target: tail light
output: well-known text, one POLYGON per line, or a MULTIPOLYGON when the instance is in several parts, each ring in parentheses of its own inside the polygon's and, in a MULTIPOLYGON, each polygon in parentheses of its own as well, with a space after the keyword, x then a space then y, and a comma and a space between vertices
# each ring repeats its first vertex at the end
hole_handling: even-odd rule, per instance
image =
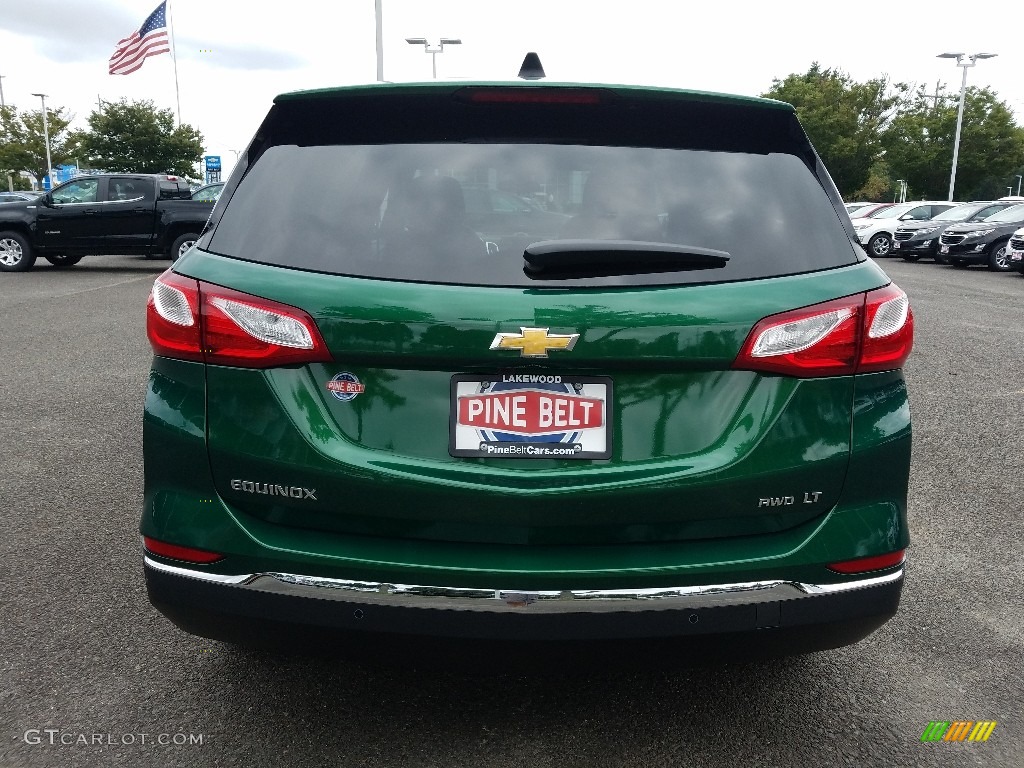
POLYGON ((184 277, 168 270, 157 278, 152 288, 147 307, 147 334, 155 354, 178 359, 203 361, 201 334, 199 322, 199 284, 196 280, 184 277))
POLYGON ((905 559, 905 550, 900 550, 882 555, 866 557, 833 563, 826 566, 831 570, 846 574, 854 574, 880 570, 896 566, 903 563, 905 559))
POLYGON ((801 377, 837 376, 901 368, 911 353, 913 338, 913 317, 906 294, 893 283, 883 288, 767 317, 758 322, 751 331, 733 365, 733 369, 752 370, 801 377))
POLYGON ((884 288, 868 293, 865 305, 865 335, 860 356, 858 373, 888 370, 902 367, 911 352, 913 341, 913 317, 907 295, 893 283, 884 288))
POLYGON ((147 333, 155 354, 167 357, 233 366, 259 368, 283 365, 330 361, 331 356, 312 318, 301 309, 182 276, 169 270, 155 280, 147 308, 147 333))
POLYGON ((488 86, 486 87, 468 87, 455 92, 454 99, 481 104, 495 104, 596 105, 610 101, 611 94, 605 90, 562 88, 538 88, 531 86, 488 86))

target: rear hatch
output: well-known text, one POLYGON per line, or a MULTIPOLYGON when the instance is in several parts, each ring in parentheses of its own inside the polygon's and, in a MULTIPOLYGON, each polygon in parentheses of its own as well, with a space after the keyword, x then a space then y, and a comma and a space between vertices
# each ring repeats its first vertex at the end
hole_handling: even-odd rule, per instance
POLYGON ((642 89, 448 86, 347 89, 280 97, 232 179, 198 248, 176 265, 213 298, 228 289, 275 302, 273 311, 310 317, 324 354, 257 368, 234 364, 208 365, 208 444, 218 492, 238 512, 284 526, 413 540, 562 544, 665 542, 780 531, 826 513, 841 497, 850 451, 854 376, 736 369, 753 327, 768 316, 870 291, 889 281, 856 247, 837 195, 788 107, 766 102, 642 89), (483 188, 518 201, 503 224, 499 205, 477 218, 465 201, 483 188))

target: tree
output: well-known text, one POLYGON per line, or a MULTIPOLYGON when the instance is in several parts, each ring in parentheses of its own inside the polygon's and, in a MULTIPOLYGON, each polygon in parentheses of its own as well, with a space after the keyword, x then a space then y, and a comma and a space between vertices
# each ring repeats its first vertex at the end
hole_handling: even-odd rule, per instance
MULTIPOLYGON (((22 171, 27 171, 41 181, 46 174, 46 144, 41 110, 19 112, 15 107, 0 108, 0 175, 16 175, 22 171)), ((49 134, 50 156, 54 167, 70 162, 74 162, 80 150, 81 132, 67 130, 75 116, 66 113, 64 107, 55 109, 47 108, 47 126, 49 134)))
POLYGON ((174 116, 170 109, 157 109, 151 101, 129 102, 124 99, 118 102, 105 102, 100 110, 93 110, 88 119, 90 130, 85 133, 82 144, 90 163, 94 166, 113 172, 166 173, 189 177, 196 176, 196 167, 203 156, 204 142, 202 135, 190 125, 184 124, 174 128, 174 116))
POLYGON ((899 83, 892 94, 887 77, 858 84, 840 70, 822 69, 816 61, 805 74, 790 74, 783 80, 774 79, 772 88, 763 96, 791 103, 796 109, 797 116, 841 193, 848 199, 868 182, 872 166, 882 153, 881 136, 900 100, 900 95, 907 87, 899 83))
MULTIPOLYGON (((887 163, 896 175, 906 179, 922 197, 945 200, 948 194, 958 108, 958 99, 933 100, 919 88, 904 104, 883 137, 887 163)), ((998 197, 1006 193, 1005 177, 1014 169, 1024 164, 1024 129, 1015 125, 1011 111, 990 89, 971 87, 966 93, 955 185, 956 198, 973 199, 998 197)))
POLYGON ((28 178, 20 174, 8 173, 5 179, 0 176, 0 183, 5 189, 9 185, 13 191, 28 191, 32 189, 32 185, 28 178))
POLYGON ((892 175, 884 159, 879 159, 871 166, 867 180, 858 190, 853 193, 852 198, 859 200, 881 201, 895 199, 895 186, 892 175))

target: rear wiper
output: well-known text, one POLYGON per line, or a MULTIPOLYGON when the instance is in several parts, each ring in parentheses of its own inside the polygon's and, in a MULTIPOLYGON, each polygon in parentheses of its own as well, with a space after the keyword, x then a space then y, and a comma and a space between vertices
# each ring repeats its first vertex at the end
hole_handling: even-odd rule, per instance
POLYGON ((606 275, 721 268, 730 260, 730 254, 724 251, 680 244, 624 240, 597 240, 574 239, 541 241, 530 244, 523 253, 526 274, 551 273, 562 273, 606 275))

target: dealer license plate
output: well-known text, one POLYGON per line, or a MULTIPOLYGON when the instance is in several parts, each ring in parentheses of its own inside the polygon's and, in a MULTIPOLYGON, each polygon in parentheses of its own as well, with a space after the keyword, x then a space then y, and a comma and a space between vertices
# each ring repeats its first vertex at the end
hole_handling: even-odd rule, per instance
POLYGON ((604 377, 507 372, 487 375, 455 375, 451 381, 449 454, 458 457, 594 459, 608 459, 611 455, 611 427, 612 379, 604 377))

